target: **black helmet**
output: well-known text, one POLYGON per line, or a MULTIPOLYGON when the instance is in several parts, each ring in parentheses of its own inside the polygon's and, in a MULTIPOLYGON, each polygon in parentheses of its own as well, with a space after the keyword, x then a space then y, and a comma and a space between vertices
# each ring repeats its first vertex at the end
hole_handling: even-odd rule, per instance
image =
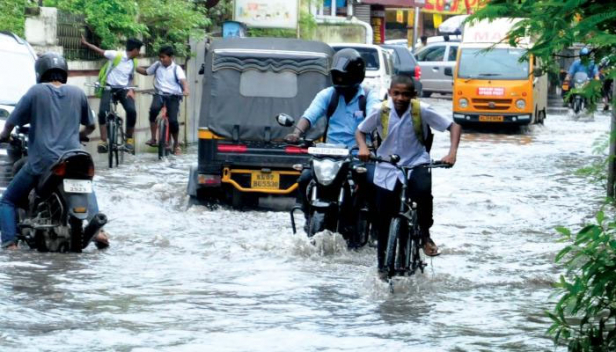
POLYGON ((333 86, 337 89, 353 89, 358 87, 363 81, 365 77, 365 62, 364 60, 357 50, 350 48, 346 48, 339 51, 334 55, 331 70, 330 70, 332 77, 333 86))
POLYGON ((35 69, 36 73, 37 83, 41 83, 46 74, 48 74, 54 70, 58 73, 64 78, 62 82, 65 83, 68 75, 68 66, 66 61, 63 56, 57 53, 53 52, 49 52, 44 54, 37 59, 35 63, 35 69))

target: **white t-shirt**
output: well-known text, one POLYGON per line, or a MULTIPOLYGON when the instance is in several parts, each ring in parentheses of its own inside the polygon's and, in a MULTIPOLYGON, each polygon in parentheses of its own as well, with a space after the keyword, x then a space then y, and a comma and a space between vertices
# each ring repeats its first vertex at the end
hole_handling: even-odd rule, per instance
POLYGON ((182 94, 183 90, 180 81, 186 79, 185 73, 181 67, 173 62, 166 68, 159 60, 149 67, 145 72, 149 75, 155 75, 155 81, 154 85, 157 91, 168 94, 182 94))
POLYGON ((134 74, 133 60, 128 58, 127 54, 125 51, 121 53, 117 51, 111 50, 105 50, 104 55, 113 65, 113 61, 119 53, 123 56, 120 62, 117 66, 113 68, 107 77, 106 84, 113 87, 125 87, 129 85, 130 77, 134 74))

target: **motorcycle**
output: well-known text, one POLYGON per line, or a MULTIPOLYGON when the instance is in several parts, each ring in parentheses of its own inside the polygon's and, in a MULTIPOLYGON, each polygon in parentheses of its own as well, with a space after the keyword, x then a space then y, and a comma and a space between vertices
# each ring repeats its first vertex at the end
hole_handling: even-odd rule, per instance
MULTIPOLYGON (((101 213, 93 214, 88 201, 93 192, 92 180, 94 175, 94 163, 90 154, 81 150, 66 151, 40 178, 36 186, 17 208, 18 221, 18 240, 24 242, 31 248, 43 252, 81 252, 90 242, 97 233, 107 222, 107 217, 101 213)), ((27 146, 27 129, 21 127, 12 136, 10 152, 12 159, 15 160, 13 171, 15 175, 26 161, 28 151, 27 146)))
MULTIPOLYGON (((359 194, 359 186, 355 181, 358 177, 362 177, 367 171, 366 167, 353 156, 352 151, 344 146, 323 143, 315 144, 310 140, 300 140, 300 146, 307 149, 308 154, 312 156, 307 164, 298 164, 293 166, 294 170, 302 171, 310 168, 312 176, 306 191, 308 202, 306 231, 309 237, 324 230, 340 233, 345 239, 351 248, 363 247, 369 240, 371 228, 367 203, 359 194)), ((277 116, 278 123, 288 128, 294 124, 294 119, 290 116, 282 114, 277 116)), ((296 233, 296 226, 294 214, 297 210, 302 210, 300 206, 296 206, 290 211, 293 233, 296 233)))
POLYGON ((572 83, 572 88, 569 97, 570 106, 573 111, 575 115, 579 115, 586 107, 587 103, 586 99, 582 93, 582 91, 586 86, 588 84, 589 80, 588 74, 585 72, 578 72, 573 76, 572 83))

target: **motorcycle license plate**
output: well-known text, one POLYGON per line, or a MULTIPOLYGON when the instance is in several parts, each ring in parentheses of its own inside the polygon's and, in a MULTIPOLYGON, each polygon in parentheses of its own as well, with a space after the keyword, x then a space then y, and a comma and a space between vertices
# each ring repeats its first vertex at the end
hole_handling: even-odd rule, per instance
POLYGON ((329 148, 315 147, 312 147, 308 148, 308 154, 315 155, 320 155, 341 156, 346 156, 349 154, 349 150, 345 148, 329 148))
POLYGON ((88 180, 82 180, 64 179, 63 181, 64 191, 67 193, 92 193, 92 181, 88 180))
POLYGON ((504 116, 498 116, 482 115, 480 116, 479 117, 479 121, 482 122, 504 122, 504 116))
POLYGON ((280 174, 273 172, 268 173, 258 172, 253 172, 251 175, 251 188, 255 189, 260 189, 275 190, 279 189, 280 185, 280 174))

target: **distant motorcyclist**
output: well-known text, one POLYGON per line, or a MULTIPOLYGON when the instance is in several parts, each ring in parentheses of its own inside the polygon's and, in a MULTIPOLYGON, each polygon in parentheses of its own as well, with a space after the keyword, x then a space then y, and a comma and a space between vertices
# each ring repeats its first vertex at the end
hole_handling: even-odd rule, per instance
POLYGON ((590 50, 585 47, 581 49, 579 54, 580 58, 575 60, 570 67, 564 81, 568 81, 578 72, 584 72, 588 74, 588 77, 592 77, 597 80, 600 80, 598 67, 594 63, 594 61, 589 58, 590 54, 590 50), (587 64, 584 63, 586 60, 587 64))
MULTIPOLYGON (((379 96, 375 90, 366 91, 361 85, 365 77, 365 61, 356 49, 347 48, 339 51, 334 55, 330 72, 332 77, 333 87, 326 88, 318 93, 296 126, 294 132, 286 136, 285 140, 290 143, 295 143, 313 126, 323 117, 328 118, 325 137, 327 142, 346 146, 351 149, 356 145, 355 138, 355 131, 371 109, 377 107, 380 103, 379 96)), ((298 180, 299 186, 298 199, 306 216, 307 204, 306 190, 311 178, 311 170, 304 170, 298 180)), ((356 180, 360 186, 366 180, 356 180)))
MULTIPOLYGON (((84 138, 95 130, 95 123, 86 96, 82 90, 74 86, 66 85, 68 74, 68 67, 64 58, 56 53, 45 53, 35 63, 37 82, 20 100, 6 122, 4 129, 0 134, 0 142, 7 142, 14 127, 30 124, 28 140, 28 158, 26 163, 17 173, 3 194, 0 203, 0 224, 2 248, 17 249, 16 241, 17 227, 16 205, 26 198, 37 182, 40 176, 67 151, 81 148, 80 137, 84 138), (85 125, 84 129, 80 131, 79 124, 85 125)), ((96 215, 98 209, 93 193, 89 205, 96 215)), ((107 237, 102 231, 94 239, 98 242, 107 242, 107 237)))

